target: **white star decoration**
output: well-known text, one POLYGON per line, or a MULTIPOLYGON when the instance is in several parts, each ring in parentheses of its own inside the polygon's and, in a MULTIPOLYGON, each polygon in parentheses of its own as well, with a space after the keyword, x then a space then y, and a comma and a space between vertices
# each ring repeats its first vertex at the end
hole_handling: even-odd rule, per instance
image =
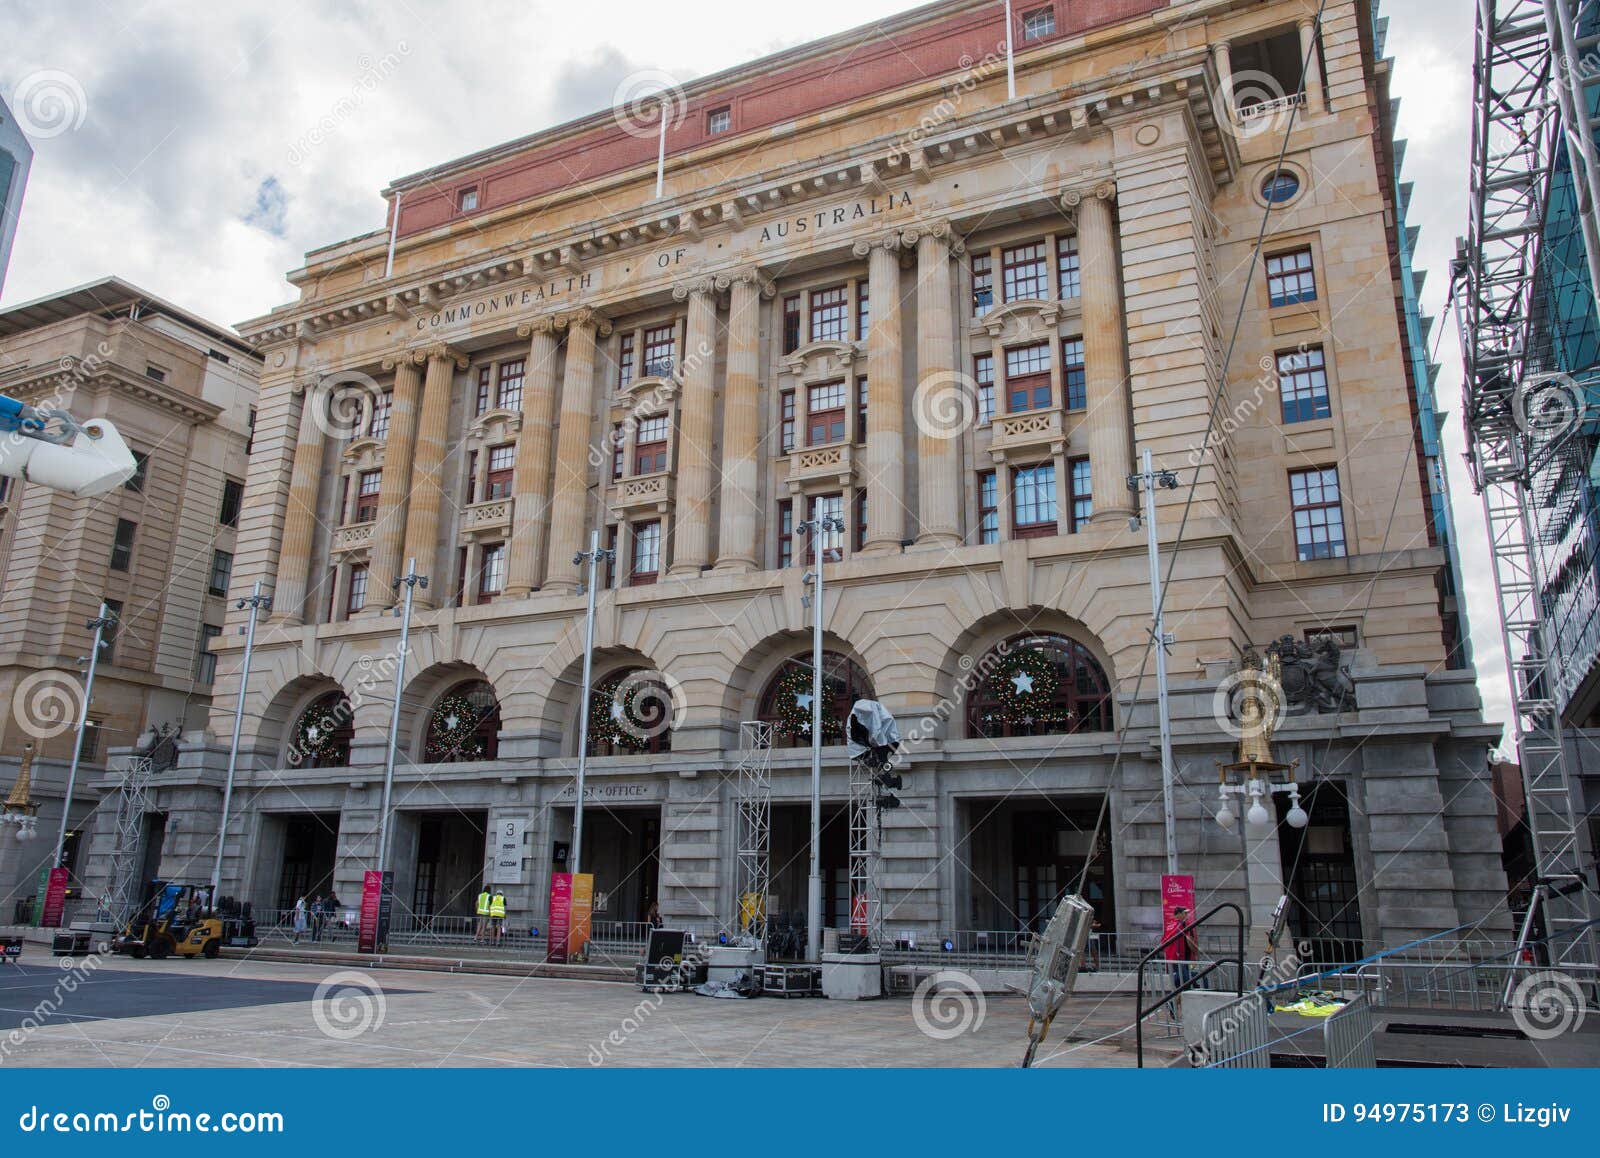
POLYGON ((1024 672, 1018 672, 1011 680, 1018 695, 1033 693, 1033 680, 1031 674, 1024 672))
POLYGON ((622 704, 614 699, 610 709, 611 718, 615 721, 620 722, 624 721, 624 712, 622 704))
POLYGON ((448 731, 453 731, 457 728, 459 721, 459 717, 453 713, 443 719, 448 731))
POLYGON ((308 740, 315 742, 319 740, 320 736, 320 730, 317 726, 313 725, 308 727, 306 733, 308 740))
POLYGON ((808 719, 800 724, 800 732, 804 734, 809 734, 811 731, 811 722, 808 719))
POLYGON ((813 701, 813 696, 809 693, 803 693, 795 695, 795 701, 797 709, 804 711, 810 711, 813 701))

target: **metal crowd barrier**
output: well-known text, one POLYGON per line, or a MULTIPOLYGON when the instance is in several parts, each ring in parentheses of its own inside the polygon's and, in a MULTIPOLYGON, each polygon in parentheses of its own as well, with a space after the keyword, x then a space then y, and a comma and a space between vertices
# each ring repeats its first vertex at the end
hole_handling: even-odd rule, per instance
POLYGON ((1324 1024, 1325 1064, 1327 1068, 1376 1068, 1377 1063, 1374 1038, 1375 1024, 1371 1000, 1364 992, 1352 999, 1341 1009, 1327 1018, 1324 1024))
POLYGON ((1202 1019, 1202 1041, 1200 1055, 1206 1068, 1271 1068, 1269 1016, 1270 1004, 1261 994, 1252 992, 1234 1001, 1205 1013, 1202 1019))

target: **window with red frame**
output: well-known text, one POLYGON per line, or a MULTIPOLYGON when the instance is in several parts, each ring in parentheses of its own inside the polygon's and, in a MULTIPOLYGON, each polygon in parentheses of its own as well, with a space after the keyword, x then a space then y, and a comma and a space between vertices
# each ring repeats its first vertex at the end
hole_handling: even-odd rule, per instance
POLYGON ((613 482, 623 477, 625 465, 625 445, 624 428, 622 423, 614 423, 611 432, 612 461, 611 466, 611 475, 613 482))
POLYGON ((466 605, 468 598, 468 571, 469 551, 468 547, 459 547, 457 553, 457 561, 455 581, 455 592, 454 605, 458 607, 466 605))
POLYGON ((1012 479, 1012 514, 1013 532, 1016 538, 1023 539, 1057 534, 1057 505, 1054 463, 1045 463, 1034 466, 1014 468, 1012 479))
POLYGON ((1046 342, 1032 345, 1005 350, 1008 413, 1016 413, 1046 408, 1051 405, 1051 390, 1049 368, 1049 346, 1046 342))
POLYGON ((474 411, 474 416, 480 416, 486 413, 490 407, 492 366, 486 365, 479 368, 476 391, 474 411))
POLYGON ((1081 526, 1088 525, 1093 513, 1090 461, 1088 457, 1078 457, 1068 460, 1070 515, 1070 533, 1077 533, 1081 526))
POLYGON ((631 537, 632 543, 632 556, 629 582, 631 586, 651 585, 658 581, 661 565, 661 525, 658 519, 647 522, 633 524, 631 537))
POLYGON ((644 357, 643 374, 648 377, 670 377, 674 373, 676 344, 675 340, 676 328, 674 323, 645 329, 644 334, 644 357))
POLYGON ((858 283, 857 292, 857 340, 867 340, 870 330, 870 305, 869 288, 867 283, 858 283))
POLYGON ((847 286, 837 286, 822 290, 813 291, 811 295, 810 338, 811 342, 826 341, 843 342, 846 338, 848 330, 849 303, 847 286))
POLYGON ((381 486, 382 470, 361 471, 358 477, 354 522, 359 523, 375 521, 378 514, 381 486))
POLYGON ((786 390, 781 392, 779 401, 780 419, 780 453, 787 454, 793 451, 795 446, 796 403, 794 391, 786 390))
POLYGON ((512 493, 516 447, 512 444, 503 444, 489 449, 488 456, 485 500, 491 500, 509 497, 512 493))
POLYGON ((1043 298, 1047 296, 1047 274, 1044 245, 1041 241, 1010 247, 1002 250, 1002 264, 1004 301, 1009 302, 1025 299, 1043 298))
POLYGON ((506 545, 502 542, 483 545, 476 596, 476 601, 481 604, 491 602, 493 598, 503 592, 505 583, 507 558, 506 545))
POLYGON ((783 304, 783 328, 782 351, 785 355, 798 349, 800 341, 802 310, 801 296, 797 294, 785 297, 783 304))
POLYGON ((977 388, 977 422, 981 425, 992 423, 995 413, 994 359, 992 354, 981 354, 974 357, 974 378, 977 388))
POLYGON ((497 385, 497 406, 508 411, 520 411, 522 404, 525 364, 523 359, 515 359, 500 364, 497 385))
POLYGON ((470 505, 476 502, 478 498, 478 480, 477 475, 478 453, 475 449, 468 452, 466 462, 466 481, 464 490, 465 496, 465 505, 470 505))
POLYGON ((978 541, 982 544, 993 544, 999 541, 999 510, 998 480, 996 471, 990 470, 979 473, 978 504, 978 541))
POLYGON ((661 472, 667 470, 668 452, 669 418, 665 414, 640 419, 635 434, 635 455, 634 474, 639 475, 661 472))
POLYGON ((618 388, 625 388, 632 380, 634 376, 634 336, 631 331, 620 335, 618 357, 618 388))
POLYGON ((971 260, 973 311, 975 316, 983 316, 994 306, 992 259, 988 253, 974 255, 971 260))
POLYGON ((777 564, 780 569, 792 566, 794 559, 794 511, 792 499, 779 500, 777 511, 777 564))
POLYGON ((856 444, 866 444, 868 429, 867 425, 868 403, 868 380, 864 377, 857 379, 856 394, 854 440, 856 444))
POLYGON ((354 615, 364 608, 367 596, 368 568, 364 563, 351 566, 347 592, 346 615, 354 615))
POLYGON ((844 381, 810 386, 808 392, 807 445, 812 446, 843 442, 845 438, 845 405, 846 387, 844 381))
POLYGON ((382 392, 372 409, 368 429, 368 436, 376 440, 385 440, 389 431, 392 410, 393 394, 391 389, 382 392))

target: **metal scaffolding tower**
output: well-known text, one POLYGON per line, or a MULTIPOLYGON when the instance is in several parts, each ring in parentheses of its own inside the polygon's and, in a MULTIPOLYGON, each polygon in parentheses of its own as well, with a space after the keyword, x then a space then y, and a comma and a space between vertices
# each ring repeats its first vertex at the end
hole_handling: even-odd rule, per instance
POLYGON ((767 909, 770 889, 771 804, 772 786, 770 763, 774 724, 758 721, 744 721, 741 725, 741 759, 738 769, 737 808, 738 828, 737 878, 738 926, 740 936, 751 939, 756 947, 765 948, 768 916, 767 909))
POLYGON ((849 798, 848 813, 849 835, 850 931, 866 934, 874 948, 883 945, 883 916, 878 884, 881 859, 881 815, 879 805, 879 787, 875 778, 881 771, 861 759, 853 759, 849 767, 849 798))
MULTIPOLYGON (((1536 287, 1552 174, 1564 139, 1562 111, 1592 79, 1567 83, 1573 70, 1552 53, 1552 43, 1571 42, 1572 0, 1478 0, 1469 231, 1454 268, 1464 287, 1460 324, 1465 373, 1464 421, 1472 476, 1484 504, 1510 684, 1514 726, 1527 802, 1527 820, 1540 881, 1551 964, 1581 965, 1596 961, 1592 895, 1587 885, 1561 722, 1561 664, 1546 611, 1537 531, 1531 513, 1535 475, 1578 423, 1556 421, 1565 408, 1583 405, 1569 378, 1546 372, 1536 287)), ((1585 116, 1581 142, 1571 142, 1574 172, 1586 188, 1584 234, 1591 271, 1596 268, 1595 195, 1592 124, 1585 116)))
POLYGON ((144 851, 145 816, 154 809, 152 782, 156 760, 147 755, 129 758, 127 769, 117 795, 115 841, 112 851, 109 886, 100 903, 96 917, 97 923, 108 923, 120 928, 131 920, 141 900, 140 869, 144 851))

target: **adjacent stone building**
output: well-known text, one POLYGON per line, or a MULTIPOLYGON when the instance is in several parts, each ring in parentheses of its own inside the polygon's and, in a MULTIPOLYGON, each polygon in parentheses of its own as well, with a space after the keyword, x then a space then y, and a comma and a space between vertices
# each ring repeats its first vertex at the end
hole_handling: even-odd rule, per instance
POLYGON ((92 827, 109 754, 135 744, 152 726, 194 731, 207 723, 217 657, 205 648, 222 631, 254 418, 260 357, 236 335, 114 277, 0 310, 0 394, 68 411, 78 420, 103 417, 114 423, 142 464, 132 480, 107 494, 84 500, 19 480, 0 480, 0 701, 11 709, 0 715, 0 785, 9 792, 25 745, 33 744, 32 797, 40 806, 37 840, 19 844, 9 829, 0 830, 0 920, 9 922, 36 898, 39 873, 53 857, 93 632, 86 627, 104 601, 119 621, 100 654, 66 848, 75 894, 89 863, 80 836, 92 827))
MULTIPOLYGON (((241 327, 265 363, 233 588, 264 581, 276 602, 257 639, 223 887, 270 910, 329 887, 350 904, 375 856, 399 622, 389 613, 408 564, 424 576, 402 682, 391 859, 400 924, 469 913, 502 822, 521 821, 521 867, 498 871, 517 925, 544 925, 550 876, 568 863, 579 711, 592 723, 583 852, 610 921, 640 921, 655 902, 668 920, 713 929, 736 920, 734 786, 742 720, 773 722, 772 917, 802 926, 807 858, 808 518, 839 515, 846 529, 826 539, 827 733, 823 854, 828 924, 848 921, 842 715, 857 696, 881 700, 909 738, 900 808, 882 813, 885 922, 892 934, 1034 928, 1081 879, 1106 931, 1154 928, 1165 861, 1145 539, 1128 479, 1145 449, 1180 482, 1156 496, 1168 594, 1179 863, 1208 902, 1247 897, 1244 837, 1216 824, 1217 761, 1233 757, 1224 685, 1250 645, 1336 643, 1354 700, 1283 720, 1276 750, 1299 763, 1311 825, 1250 837, 1266 874, 1288 877, 1293 929, 1332 956, 1477 920, 1507 928, 1484 724, 1455 606, 1447 502, 1424 454, 1437 435, 1417 330, 1379 24, 1365 0, 1330 0, 1320 30, 1301 0, 1015 4, 1015 97, 1008 97, 1003 5, 943 2, 703 79, 666 97, 666 161, 657 192, 658 102, 607 111, 394 182, 387 228, 309 253, 294 302, 241 327), (581 703, 582 566, 591 530, 617 554, 602 572, 592 702, 581 703)), ((234 687, 159 787, 166 867, 213 856, 234 687)), ((233 671, 241 641, 231 632, 213 644, 233 671)))

